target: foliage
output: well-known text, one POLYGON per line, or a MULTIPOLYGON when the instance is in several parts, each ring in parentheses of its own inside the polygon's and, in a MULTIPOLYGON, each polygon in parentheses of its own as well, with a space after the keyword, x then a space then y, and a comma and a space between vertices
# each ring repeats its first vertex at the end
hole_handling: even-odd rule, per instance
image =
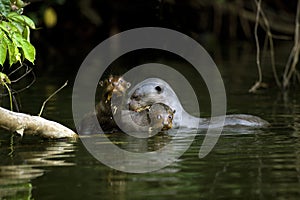
MULTIPOLYGON (((22 64, 25 59, 33 63, 36 55, 36 51, 34 47, 30 42, 30 29, 36 29, 34 22, 28 17, 23 14, 23 9, 27 4, 20 0, 0 0, 0 65, 2 66, 2 72, 6 63, 11 67, 14 64, 18 63, 22 64)), ((11 90, 9 86, 11 82, 8 76, 4 73, 0 72, 0 85, 7 89, 10 100, 10 107, 12 111, 12 94, 11 90)))
POLYGON ((33 63, 35 59, 36 53, 34 46, 30 42, 30 29, 36 29, 34 22, 28 17, 22 14, 23 13, 23 9, 27 4, 20 0, 0 0, 0 65, 4 66, 5 61, 8 60, 10 66, 18 62, 22 63, 24 59, 25 59, 33 63))
POLYGON ((7 75, 1 72, 0 73, 0 85, 4 86, 7 90, 9 94, 10 102, 10 106, 11 110, 13 109, 12 104, 12 96, 11 91, 8 85, 9 84, 11 84, 11 82, 7 75))

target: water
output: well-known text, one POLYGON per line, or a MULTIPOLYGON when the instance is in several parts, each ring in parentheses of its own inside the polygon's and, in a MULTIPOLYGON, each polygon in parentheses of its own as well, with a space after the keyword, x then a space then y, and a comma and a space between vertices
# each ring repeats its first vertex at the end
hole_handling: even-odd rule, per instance
MULTIPOLYGON (((171 165, 158 171, 141 174, 124 173, 107 167, 92 157, 80 141, 75 142, 65 140, 53 141, 45 140, 35 137, 11 137, 9 133, 1 130, 0 143, 0 199, 157 199, 292 199, 298 199, 300 194, 300 94, 296 90, 284 96, 280 95, 275 88, 260 91, 258 95, 248 94, 247 91, 256 78, 255 58, 254 51, 249 51, 246 47, 241 54, 247 54, 243 58, 236 56, 237 52, 233 51, 226 56, 216 60, 224 79, 227 95, 229 113, 245 113, 257 115, 271 122, 272 126, 266 129, 252 130, 241 129, 225 131, 212 151, 205 158, 199 159, 198 154, 205 132, 198 135, 187 152, 171 165)), ((44 77, 40 77, 35 85, 21 95, 23 111, 34 114, 38 113, 42 103, 52 92, 66 81, 61 77, 58 81, 44 77)), ((48 102, 44 111, 43 116, 50 119, 54 119, 72 128, 74 127, 71 109, 71 95, 72 89, 70 85, 48 102)), ((116 135, 110 138, 129 148, 140 148, 140 143, 133 140, 121 142, 124 137, 116 135)), ((159 136, 148 143, 150 149, 154 149, 164 145, 171 138, 159 136)), ((201 107, 201 112, 205 115, 210 111, 201 107)), ((180 148, 180 143, 176 148, 180 148)))

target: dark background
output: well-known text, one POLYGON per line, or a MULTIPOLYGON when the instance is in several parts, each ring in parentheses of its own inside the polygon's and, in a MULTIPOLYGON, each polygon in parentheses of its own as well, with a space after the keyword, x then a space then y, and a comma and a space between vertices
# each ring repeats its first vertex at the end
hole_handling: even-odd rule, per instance
MULTIPOLYGON (((37 50, 37 59, 35 63, 35 71, 39 74, 56 75, 63 74, 67 77, 74 77, 83 60, 92 49, 101 42, 110 36, 125 30, 139 27, 154 26, 170 28, 186 34, 200 42, 213 58, 216 48, 220 48, 226 55, 226 46, 241 42, 249 42, 255 52, 254 29, 254 20, 256 10, 255 1, 213 0, 208 1, 204 0, 118 0, 111 1, 107 0, 49 0, 45 1, 35 0, 31 0, 29 5, 25 8, 25 13, 34 19, 40 29, 32 31, 32 42, 35 46, 37 50), (52 27, 47 27, 43 17, 45 10, 52 7, 57 15, 57 23, 52 27)), ((262 3, 263 8, 271 24, 280 24, 272 31, 276 34, 283 34, 289 36, 293 35, 295 15, 297 0, 263 0, 262 3)), ((261 27, 259 32, 264 39, 265 32, 261 27)))

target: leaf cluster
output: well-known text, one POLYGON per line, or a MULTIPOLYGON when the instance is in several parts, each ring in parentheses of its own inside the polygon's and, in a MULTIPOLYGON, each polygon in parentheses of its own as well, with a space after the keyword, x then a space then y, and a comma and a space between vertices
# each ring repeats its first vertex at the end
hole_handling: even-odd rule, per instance
POLYGON ((4 65, 5 62, 8 58, 9 67, 18 62, 22 63, 24 59, 25 59, 33 63, 36 55, 36 51, 34 47, 30 42, 30 29, 36 29, 34 22, 28 17, 22 14, 23 10, 23 7, 27 5, 27 4, 20 0, 0 0, 0 65, 4 65))

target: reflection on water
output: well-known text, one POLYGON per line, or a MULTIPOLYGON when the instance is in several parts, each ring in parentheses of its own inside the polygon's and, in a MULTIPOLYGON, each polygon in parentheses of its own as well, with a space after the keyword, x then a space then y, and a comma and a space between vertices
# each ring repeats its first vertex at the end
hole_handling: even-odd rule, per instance
MULTIPOLYGON (((4 144, 1 144, 0 167, 0 199, 14 198, 17 199, 30 199, 31 195, 32 187, 32 180, 43 175, 45 171, 45 167, 58 166, 72 166, 75 164, 66 160, 74 155, 75 146, 71 143, 61 141, 57 142, 41 143, 26 143, 26 139, 20 141, 15 144, 13 137, 10 144, 5 144, 7 141, 3 141, 4 144)), ((36 138, 32 138, 33 141, 38 142, 36 138)), ((17 140, 21 138, 17 138, 17 140)))

